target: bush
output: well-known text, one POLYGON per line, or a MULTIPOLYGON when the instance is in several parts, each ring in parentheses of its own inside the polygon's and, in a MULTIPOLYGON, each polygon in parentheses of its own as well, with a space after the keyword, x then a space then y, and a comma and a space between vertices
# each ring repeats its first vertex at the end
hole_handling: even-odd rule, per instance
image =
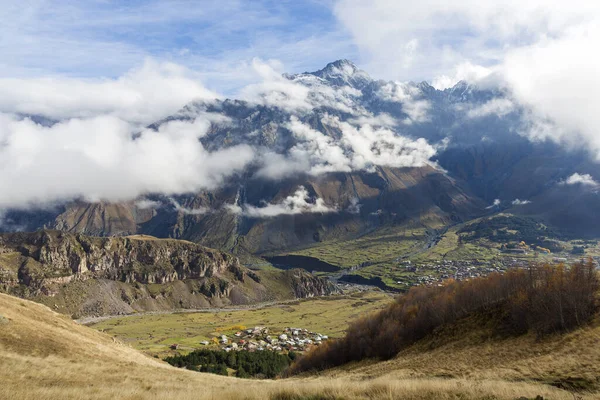
POLYGON ((178 355, 165 358, 165 361, 172 365, 177 367, 223 375, 227 375, 227 368, 237 370, 236 376, 245 378, 254 377, 274 378, 279 375, 282 371, 288 367, 292 359, 290 355, 282 354, 271 351, 259 351, 255 352, 241 351, 237 351, 227 352, 223 350, 216 351, 214 350, 200 349, 185 355, 178 355))
POLYGON ((506 317, 507 326, 512 328, 512 335, 532 330, 539 335, 571 329, 580 326, 590 320, 597 308, 596 299, 599 283, 594 264, 591 260, 586 263, 579 263, 568 268, 563 265, 532 265, 527 269, 512 269, 503 274, 492 274, 487 277, 459 282, 450 280, 440 287, 415 287, 399 297, 390 305, 376 314, 359 319, 350 326, 344 338, 326 343, 300 358, 292 365, 288 373, 292 374, 310 370, 320 370, 367 358, 390 359, 401 350, 434 331, 439 326, 457 321, 473 312, 498 308, 506 317))

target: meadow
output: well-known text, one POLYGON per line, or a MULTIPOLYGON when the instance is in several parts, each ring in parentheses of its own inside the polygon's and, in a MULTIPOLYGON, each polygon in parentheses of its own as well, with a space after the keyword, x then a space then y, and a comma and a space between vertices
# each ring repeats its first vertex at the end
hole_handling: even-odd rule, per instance
POLYGON ((180 351, 190 351, 203 347, 199 342, 214 338, 222 334, 232 334, 244 327, 265 326, 276 333, 287 327, 303 328, 332 337, 339 337, 343 335, 350 322, 359 317, 382 308, 392 300, 391 296, 382 292, 358 292, 353 294, 301 300, 264 308, 232 311, 206 312, 181 312, 166 314, 146 314, 118 317, 91 324, 92 328, 106 333, 131 346, 148 354, 162 357, 174 353, 168 346, 178 343, 180 351))

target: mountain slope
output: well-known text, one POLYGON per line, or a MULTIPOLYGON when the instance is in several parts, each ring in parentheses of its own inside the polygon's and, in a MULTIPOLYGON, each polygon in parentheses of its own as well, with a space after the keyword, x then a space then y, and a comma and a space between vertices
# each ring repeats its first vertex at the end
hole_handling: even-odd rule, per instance
POLYGON ((189 242, 143 236, 107 238, 99 238, 54 231, 42 231, 34 233, 19 233, 0 235, 0 290, 45 303, 62 312, 80 316, 131 313, 137 311, 216 307, 233 304, 244 304, 293 298, 326 295, 337 291, 329 282, 299 270, 254 272, 240 265, 239 260, 234 256, 189 242))
POLYGON ((533 398, 538 395, 554 399, 573 399, 570 393, 538 384, 521 382, 503 382, 496 379, 472 381, 461 379, 399 379, 392 377, 377 379, 365 375, 358 381, 355 374, 348 377, 296 379, 273 381, 255 381, 230 378, 173 368, 165 363, 147 357, 125 345, 116 342, 107 335, 79 325, 41 305, 0 293, 0 373, 4 379, 0 389, 0 399, 29 399, 50 398, 73 399, 162 399, 167 398, 190 399, 238 399, 242 392, 247 400, 262 399, 284 399, 299 400, 308 398, 335 399, 397 398, 408 399, 480 399, 484 397, 506 400, 520 397, 533 398))
MULTIPOLYGON (((168 128, 198 130, 196 123, 208 125, 206 132, 198 131, 198 139, 208 152, 241 146, 252 149, 255 159, 243 171, 205 190, 171 196, 159 193, 150 193, 135 201, 112 204, 105 202, 89 204, 81 200, 44 210, 10 210, 4 215, 3 230, 34 230, 46 227, 72 232, 106 236, 142 233, 165 238, 181 238, 242 255, 286 252, 328 241, 352 239, 386 226, 419 225, 426 228, 444 226, 488 213, 486 207, 498 198, 506 209, 517 199, 535 204, 516 211, 538 217, 578 235, 599 236, 597 213, 579 213, 573 222, 560 216, 565 210, 558 206, 565 200, 556 188, 571 175, 578 172, 600 177, 600 167, 583 151, 572 151, 555 144, 527 139, 532 127, 526 110, 502 90, 479 87, 460 82, 450 89, 438 90, 426 83, 405 83, 376 80, 347 60, 338 60, 317 71, 283 76, 273 84, 258 85, 250 98, 200 101, 186 105, 179 112, 149 126, 150 130, 164 134, 168 128)), ((582 205, 595 200, 582 191, 570 191, 569 203, 582 205)))

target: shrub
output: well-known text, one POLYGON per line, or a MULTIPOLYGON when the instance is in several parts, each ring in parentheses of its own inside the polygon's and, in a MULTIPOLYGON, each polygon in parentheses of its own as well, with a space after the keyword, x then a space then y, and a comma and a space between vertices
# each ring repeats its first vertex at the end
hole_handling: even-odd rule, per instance
POLYGON ((261 351, 253 352, 243 351, 227 352, 223 350, 216 351, 214 350, 200 349, 192 352, 186 355, 178 355, 165 358, 165 361, 174 366, 204 372, 227 375, 227 368, 237 370, 236 376, 241 377, 255 377, 274 378, 287 368, 291 362, 290 356, 286 354, 281 354, 271 351, 261 351))
POLYGON ((539 335, 571 329, 580 326, 590 320, 597 308, 596 299, 599 283, 594 264, 591 260, 586 263, 581 262, 570 267, 562 265, 532 265, 527 269, 512 269, 503 274, 494 273, 486 277, 460 282, 448 280, 440 287, 414 287, 378 313, 360 319, 351 324, 344 338, 326 343, 295 361, 287 373, 292 374, 310 370, 320 370, 367 358, 390 359, 401 350, 434 331, 439 326, 459 320, 473 312, 500 307, 513 334, 517 334, 532 330, 539 335))

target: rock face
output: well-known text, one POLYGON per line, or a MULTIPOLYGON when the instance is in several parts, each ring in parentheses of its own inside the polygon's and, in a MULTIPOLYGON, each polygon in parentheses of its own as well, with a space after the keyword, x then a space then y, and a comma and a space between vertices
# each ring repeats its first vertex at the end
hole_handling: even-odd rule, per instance
POLYGON ((286 290, 277 292, 281 298, 308 297, 326 295, 335 292, 335 288, 327 281, 300 271, 261 278, 260 273, 244 268, 235 256, 189 242, 171 239, 157 239, 145 236, 100 238, 62 232, 45 230, 33 233, 16 233, 0 235, 0 289, 11 294, 16 294, 46 303, 55 302, 55 309, 80 315, 99 315, 109 313, 125 313, 142 310, 178 308, 197 308, 235 304, 246 304, 259 301, 278 300, 269 287, 274 281, 282 281, 286 290))
POLYGON ((301 269, 287 270, 284 274, 289 280, 291 288, 293 288, 294 294, 297 298, 306 298, 318 296, 325 296, 337 292, 336 288, 329 280, 321 279, 317 279, 311 274, 301 269))

